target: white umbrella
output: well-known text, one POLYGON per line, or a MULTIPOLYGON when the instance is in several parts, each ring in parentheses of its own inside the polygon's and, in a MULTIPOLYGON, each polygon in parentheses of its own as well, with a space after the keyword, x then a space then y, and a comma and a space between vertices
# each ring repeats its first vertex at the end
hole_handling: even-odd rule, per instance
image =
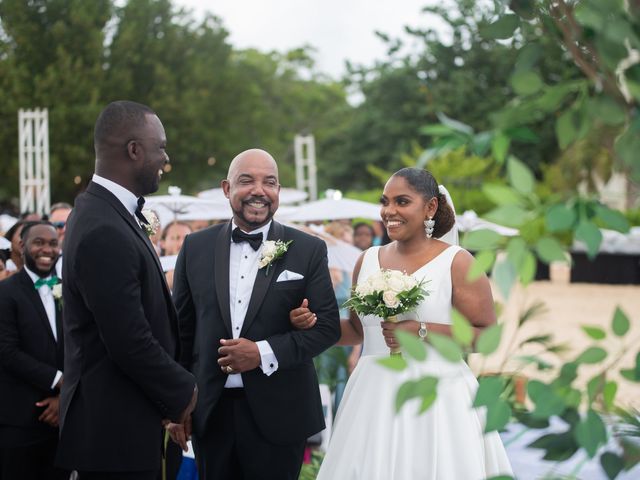
POLYGON ((11 242, 4 237, 2 236, 0 236, 0 250, 4 250, 12 248, 11 247, 11 242))
POLYGON ((351 244, 341 240, 326 232, 323 226, 312 225, 306 226, 291 224, 291 226, 322 239, 327 244, 328 258, 328 264, 329 268, 336 268, 342 270, 351 274, 362 251, 351 244))
POLYGON ((456 215, 456 224, 459 230, 463 232, 472 231, 482 229, 490 229, 504 236, 516 236, 519 232, 517 229, 496 224, 479 218, 475 211, 467 210, 461 215, 456 215))
POLYGON ((287 221, 294 222, 302 222, 332 220, 360 218, 375 220, 380 220, 380 205, 348 198, 332 199, 328 198, 299 205, 295 211, 285 216, 284 213, 281 217, 287 221))
MULTIPOLYGON (((279 194, 279 203, 285 205, 296 203, 304 200, 309 196, 306 192, 292 188, 282 187, 279 194)), ((198 198, 205 199, 227 204, 228 200, 224 195, 222 188, 215 188, 203 191, 198 194, 198 198)))
POLYGON ((181 194, 180 187, 170 186, 168 195, 161 195, 151 196, 146 198, 145 209, 153 210, 158 216, 162 226, 165 226, 172 221, 177 220, 189 221, 190 220, 213 220, 226 219, 231 217, 231 210, 228 203, 222 204, 214 201, 181 194))

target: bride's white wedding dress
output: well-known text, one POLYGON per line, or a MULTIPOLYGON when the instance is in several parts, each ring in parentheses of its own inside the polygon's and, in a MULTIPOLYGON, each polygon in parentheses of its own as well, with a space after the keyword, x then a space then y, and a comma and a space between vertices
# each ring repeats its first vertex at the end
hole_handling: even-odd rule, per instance
MULTIPOLYGON (((336 417, 334 433, 317 479, 325 480, 479 480, 500 474, 511 474, 511 468, 499 435, 495 432, 483 435, 483 417, 472 405, 477 387, 477 380, 465 362, 451 363, 440 356, 432 347, 428 347, 427 361, 421 362, 409 361, 409 367, 401 372, 388 370, 375 361, 390 354, 384 341, 379 317, 368 316, 361 319, 364 333, 362 357, 349 380, 336 417), (406 403, 396 415, 394 406, 396 393, 403 382, 410 379, 417 379, 427 374, 439 377, 436 402, 424 413, 418 414, 421 399, 414 399, 406 403)), ((451 324, 451 263, 461 247, 451 246, 412 274, 417 279, 426 279, 429 295, 420 306, 417 313, 420 321, 451 324)), ((379 269, 378 254, 379 247, 372 247, 365 254, 359 276, 358 284, 379 269)))

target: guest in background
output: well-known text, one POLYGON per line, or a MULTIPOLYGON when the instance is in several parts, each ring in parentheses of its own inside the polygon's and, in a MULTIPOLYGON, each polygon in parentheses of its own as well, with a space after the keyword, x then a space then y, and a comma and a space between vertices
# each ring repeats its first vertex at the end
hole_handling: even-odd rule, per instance
POLYGON ((27 221, 38 221, 42 220, 42 216, 38 213, 34 212, 23 212, 20 216, 20 220, 27 221))
POLYGON ((58 232, 59 242, 60 248, 62 248, 66 229, 66 223, 73 207, 69 204, 64 202, 59 202, 52 205, 50 211, 48 219, 54 226, 58 232))
POLYGON ((12 274, 6 268, 6 261, 8 260, 10 252, 9 250, 0 250, 0 281, 1 281, 9 277, 12 274))
POLYGON ((10 255, 6 263, 6 269, 11 273, 18 271, 23 267, 22 249, 20 235, 23 227, 26 222, 25 220, 19 220, 9 229, 5 235, 5 237, 11 244, 10 255))
POLYGON ((375 237, 375 232, 373 227, 370 223, 361 222, 354 224, 353 231, 353 244, 358 248, 363 251, 373 246, 375 237))
POLYGON ((175 261, 187 235, 193 232, 191 226, 187 223, 179 221, 174 221, 165 227, 162 233, 160 244, 162 258, 161 261, 167 282, 170 289, 173 289, 173 277, 175 266, 175 261))
POLYGON ((62 306, 54 286, 59 282, 53 273, 59 253, 57 230, 48 222, 27 222, 22 229, 24 268, 7 280, 0 282, 0 383, 2 390, 0 397, 0 480, 10 480, 69 479, 69 472, 54 468, 54 461, 58 440, 59 389, 62 383, 63 355, 62 306))
POLYGON ((211 222, 207 220, 192 220, 188 222, 192 230, 192 232, 196 232, 206 228, 211 225, 211 222))

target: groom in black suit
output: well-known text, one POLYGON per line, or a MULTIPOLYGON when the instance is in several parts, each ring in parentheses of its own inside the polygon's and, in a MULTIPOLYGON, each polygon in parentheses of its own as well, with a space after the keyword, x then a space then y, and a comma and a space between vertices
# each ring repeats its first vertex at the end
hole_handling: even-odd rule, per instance
POLYGON ((59 388, 63 381, 63 344, 61 303, 59 297, 59 282, 54 271, 59 254, 58 236, 53 224, 46 222, 27 222, 21 232, 24 266, 20 271, 0 283, 0 472, 0 480, 20 479, 25 480, 51 479, 56 480, 69 479, 69 472, 54 468, 54 461, 58 440, 59 388))
POLYGON ((81 479, 155 480, 161 464, 162 422, 184 421, 194 407, 197 396, 194 377, 176 362, 178 341, 177 318, 158 258, 144 228, 148 221, 142 213, 143 195, 157 191, 161 173, 168 161, 164 128, 155 113, 146 106, 134 102, 120 101, 109 104, 99 116, 95 128, 96 172, 85 193, 78 196, 66 227, 63 273, 63 286, 65 342, 65 378, 61 395, 61 434, 58 455, 59 464, 79 471, 81 479))
POLYGON ((196 376, 201 393, 193 416, 194 446, 201 480, 249 479, 258 480, 298 480, 306 438, 325 428, 317 379, 312 359, 337 341, 340 335, 339 316, 327 265, 327 249, 323 241, 295 229, 284 226, 271 220, 278 206, 280 189, 276 162, 266 151, 254 149, 239 154, 230 164, 227 179, 222 181, 222 187, 233 211, 232 221, 189 235, 179 255, 174 276, 174 298, 178 310, 183 362, 196 376), (316 324, 308 330, 295 330, 289 322, 289 312, 300 305, 306 298, 317 316, 316 324), (274 240, 283 242, 278 255, 269 256, 274 240))

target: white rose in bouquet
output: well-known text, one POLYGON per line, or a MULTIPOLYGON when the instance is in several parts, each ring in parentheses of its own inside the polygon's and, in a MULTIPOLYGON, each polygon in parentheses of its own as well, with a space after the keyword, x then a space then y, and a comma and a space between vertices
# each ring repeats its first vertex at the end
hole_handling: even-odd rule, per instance
POLYGON ((384 275, 377 275, 377 274, 367 279, 370 283, 371 287, 374 291, 383 291, 387 289, 387 281, 384 275))
POLYGON ((404 276, 401 272, 393 271, 389 276, 387 283, 388 289, 396 293, 396 294, 405 290, 406 290, 404 276), (396 272, 399 274, 394 274, 396 272))
POLYGON ((397 296, 396 292, 392 291, 393 290, 388 290, 383 293, 383 300, 386 306, 390 308, 394 308, 398 306, 399 304, 399 300, 397 296))

